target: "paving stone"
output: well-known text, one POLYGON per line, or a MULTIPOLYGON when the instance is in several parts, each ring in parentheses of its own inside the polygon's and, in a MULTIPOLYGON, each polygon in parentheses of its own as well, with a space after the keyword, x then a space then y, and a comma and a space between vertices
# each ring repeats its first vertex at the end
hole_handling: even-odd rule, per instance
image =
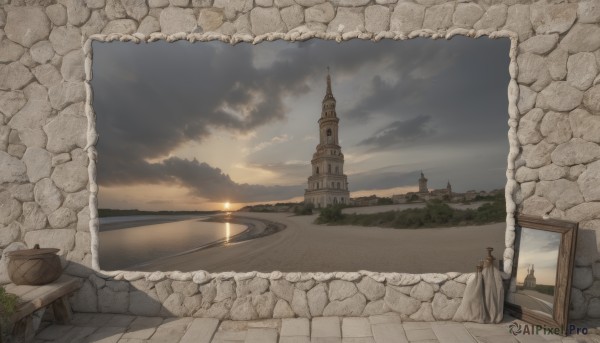
POLYGON ((342 319, 342 337, 371 337, 373 336, 368 318, 360 317, 348 317, 342 319))
POLYGON ((313 318, 312 323, 312 327, 311 338, 319 338, 336 337, 340 338, 341 336, 340 317, 319 317, 317 318, 313 318))
POLYGON ((425 322, 406 322, 402 324, 405 330, 425 329, 431 329, 431 324, 433 323, 425 322))
POLYGON ((136 317, 131 315, 117 314, 116 315, 112 315, 109 320, 105 323, 105 326, 116 327, 127 327, 134 321, 136 317))
POLYGON ((94 323, 87 326, 93 325, 99 327, 103 326, 107 326, 126 327, 132 322, 134 318, 133 318, 125 325, 109 325, 110 322, 114 320, 116 316, 120 316, 120 315, 105 313, 93 313, 92 316, 93 316, 89 323, 94 323))
POLYGON ((504 325, 492 325, 488 324, 472 323, 468 322, 464 324, 465 328, 474 336, 480 337, 497 336, 508 335, 508 327, 504 325))
MULTIPOLYGON (((510 335, 500 335, 496 336, 477 337, 477 341, 481 343, 519 343, 519 342, 514 336, 510 335)), ((539 338, 544 342, 547 342, 543 338, 539 338)))
POLYGON ((276 329, 264 328, 249 328, 246 336, 245 343, 277 343, 278 333, 276 329))
POLYGON ((437 339, 437 338, 432 328, 426 328, 424 329, 410 329, 412 330, 407 329, 405 330, 405 334, 408 340, 412 342, 415 341, 421 341, 426 340, 437 339))
POLYGON ((311 343, 311 341, 310 337, 306 336, 297 336, 285 337, 281 336, 279 340, 279 343, 311 343))
MULTIPOLYGON (((95 314, 93 313, 74 313, 71 319, 69 324, 77 326, 85 326, 93 319, 95 314)), ((95 322, 94 325, 98 326, 95 322)))
POLYGON ((184 336, 181 339, 180 343, 210 343, 212 337, 216 330, 219 323, 219 319, 207 318, 196 318, 190 325, 184 336))
POLYGON ((376 343, 372 337, 345 337, 343 338, 342 339, 342 343, 376 343))
POLYGON ((149 339, 154 333, 159 325, 163 322, 163 318, 159 317, 137 317, 130 325, 127 331, 123 336, 123 338, 140 339, 149 339))
POLYGON ((316 338, 311 338, 311 343, 342 343, 342 339, 338 337, 320 337, 316 338))
POLYGON ((247 329, 243 329, 245 330, 237 331, 220 331, 220 330, 215 333, 213 339, 210 343, 231 342, 242 342, 246 339, 247 329))
POLYGON ((99 328, 91 326, 78 326, 80 327, 75 327, 57 340, 64 343, 76 343, 83 342, 85 338, 89 336, 99 328))
POLYGON ((408 339, 404 330, 400 323, 382 323, 380 324, 376 324, 371 326, 373 337, 376 343, 394 342, 399 343, 407 343, 408 339))
POLYGON ((296 318, 292 319, 282 319, 281 324, 281 337, 294 336, 310 336, 310 321, 306 318, 296 318))
POLYGON ((370 316, 369 318, 369 322, 373 325, 378 324, 401 323, 401 319, 399 315, 395 313, 389 313, 387 314, 370 316))
POLYGON ((454 323, 443 324, 439 323, 433 323, 432 326, 433 331, 439 340, 444 343, 477 343, 462 324, 454 323))
POLYGON ((102 327, 90 335, 86 338, 86 342, 92 343, 117 343, 120 339, 126 330, 126 328, 122 327, 113 327, 105 326, 107 327, 102 327))
POLYGON ((185 333, 187 328, 187 325, 191 322, 191 318, 173 318, 167 320, 157 328, 155 333, 152 335, 151 340, 152 343, 165 343, 178 342, 185 333))
POLYGON ((46 340, 55 340, 66 335, 68 332, 74 328, 74 326, 70 325, 51 325, 36 335, 36 338, 46 340))

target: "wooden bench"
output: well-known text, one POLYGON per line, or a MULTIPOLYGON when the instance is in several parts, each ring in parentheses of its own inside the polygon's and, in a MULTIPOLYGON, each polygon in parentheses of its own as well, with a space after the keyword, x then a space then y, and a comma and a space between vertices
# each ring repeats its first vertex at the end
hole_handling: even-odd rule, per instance
POLYGON ((80 282, 76 279, 63 274, 59 279, 49 284, 38 286, 21 285, 9 284, 4 286, 7 293, 15 294, 19 299, 19 303, 10 323, 14 323, 13 330, 13 335, 24 337, 25 341, 32 340, 35 334, 35 329, 33 321, 33 313, 41 309, 51 306, 54 313, 54 317, 57 322, 64 324, 68 323, 71 317, 71 309, 68 300, 68 296, 75 291, 80 288, 80 282))

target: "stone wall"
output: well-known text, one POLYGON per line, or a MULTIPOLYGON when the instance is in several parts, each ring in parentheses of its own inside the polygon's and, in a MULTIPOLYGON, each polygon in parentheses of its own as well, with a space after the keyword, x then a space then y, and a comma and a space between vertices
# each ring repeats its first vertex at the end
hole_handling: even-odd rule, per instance
POLYGON ((82 289, 71 301, 75 311, 88 312, 127 313, 145 316, 189 316, 239 320, 327 316, 367 316, 393 312, 399 313, 403 319, 419 321, 451 320, 460 304, 468 279, 472 274, 451 273, 443 274, 409 274, 364 272, 348 273, 224 273, 211 275, 205 272, 187 273, 174 272, 166 273, 119 272, 106 274, 93 274, 83 280, 82 289))
MULTIPOLYGON (((457 34, 469 36, 508 37, 512 40, 508 111, 507 208, 506 250, 504 254, 505 270, 511 271, 513 252, 515 211, 577 221, 581 224, 576 255, 571 318, 600 317, 600 261, 597 234, 600 230, 600 68, 600 6, 596 0, 573 2, 554 0, 550 3, 524 0, 469 1, 415 0, 199 0, 0 0, 0 194, 0 247, 4 252, 35 243, 60 248, 68 273, 85 279, 83 291, 73 300, 76 309, 128 312, 140 297, 159 297, 159 289, 169 289, 165 282, 133 280, 132 275, 97 272, 97 218, 95 170, 95 116, 91 107, 91 40, 153 41, 158 39, 199 41, 217 39, 233 43, 243 41, 258 43, 266 39, 302 40, 315 37, 340 41, 353 38, 377 40, 387 38, 402 40, 416 37, 449 38, 457 34), (96 293, 96 306, 83 304, 96 293), (104 300, 123 300, 121 307, 113 308, 117 302, 104 300)), ((193 274, 171 273, 169 277, 186 275, 187 283, 172 283, 169 288, 182 290, 159 301, 173 313, 180 313, 199 300, 196 290, 192 293, 193 274)), ((221 299, 248 311, 251 307, 241 282, 244 274, 210 276, 216 292, 235 287, 236 296, 221 299)), ((362 292, 343 299, 338 297, 337 287, 353 290, 352 286, 319 279, 315 274, 313 289, 325 289, 332 306, 346 306, 337 302, 366 297, 362 292)), ((429 287, 420 283, 408 290, 376 276, 375 280, 390 294, 412 303, 399 295, 429 287)), ((261 291, 251 297, 276 295, 277 283, 269 277, 268 292, 263 281, 255 281, 261 291)), ((307 284, 295 282, 293 292, 302 300, 307 284)), ((444 287, 424 279, 440 300, 444 287)), ((287 274, 285 278, 304 278, 305 274, 287 274)), ((207 297, 211 298, 212 286, 205 286, 207 297)), ((293 308, 293 298, 282 298, 293 308)), ((0 282, 6 281, 6 275, 0 272, 0 282)), ((436 317, 435 298, 432 307, 436 317)))

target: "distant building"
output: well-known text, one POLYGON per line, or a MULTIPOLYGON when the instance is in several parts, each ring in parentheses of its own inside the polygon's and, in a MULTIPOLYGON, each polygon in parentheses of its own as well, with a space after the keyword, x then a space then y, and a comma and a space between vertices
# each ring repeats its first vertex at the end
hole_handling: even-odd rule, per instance
POLYGON ((401 204, 409 202, 406 194, 395 194, 397 195, 392 195, 392 202, 395 204, 401 204))
POLYGON ((425 177, 422 171, 421 172, 421 177, 418 181, 419 185, 419 193, 425 194, 429 193, 428 187, 427 184, 428 179, 426 178, 425 177))
POLYGON ((531 265, 529 269, 528 267, 527 274, 527 275, 524 280, 524 284, 523 287, 526 289, 535 289, 536 287, 536 279, 534 275, 534 265, 531 265))
POLYGON ((477 191, 473 190, 470 190, 464 193, 464 199, 467 201, 471 201, 475 199, 479 194, 477 191))
POLYGON ((316 207, 324 207, 337 204, 348 204, 350 199, 349 195, 347 177, 343 172, 344 158, 339 144, 338 133, 338 127, 339 119, 336 113, 336 101, 332 93, 330 76, 328 71, 327 78, 327 88, 325 96, 322 102, 322 112, 319 121, 320 140, 318 145, 311 161, 312 167, 312 174, 308 179, 308 187, 305 191, 304 202, 313 204, 316 207))
POLYGON ((378 205, 379 198, 375 195, 370 195, 372 196, 367 196, 355 198, 350 199, 350 205, 355 206, 373 206, 378 205))

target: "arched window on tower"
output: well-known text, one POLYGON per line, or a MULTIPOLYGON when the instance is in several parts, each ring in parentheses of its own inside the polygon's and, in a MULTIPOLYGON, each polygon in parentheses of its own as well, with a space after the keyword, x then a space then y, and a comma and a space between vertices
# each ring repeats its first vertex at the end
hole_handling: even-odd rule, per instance
POLYGON ((328 164, 328 173, 331 174, 331 164, 328 164))
POLYGON ((319 174, 319 168, 317 165, 316 170, 316 174, 319 174))
POLYGON ((337 165, 335 168, 335 174, 339 174, 339 168, 337 165))
POLYGON ((327 139, 327 143, 332 143, 333 141, 332 132, 331 128, 328 128, 326 132, 327 139))

